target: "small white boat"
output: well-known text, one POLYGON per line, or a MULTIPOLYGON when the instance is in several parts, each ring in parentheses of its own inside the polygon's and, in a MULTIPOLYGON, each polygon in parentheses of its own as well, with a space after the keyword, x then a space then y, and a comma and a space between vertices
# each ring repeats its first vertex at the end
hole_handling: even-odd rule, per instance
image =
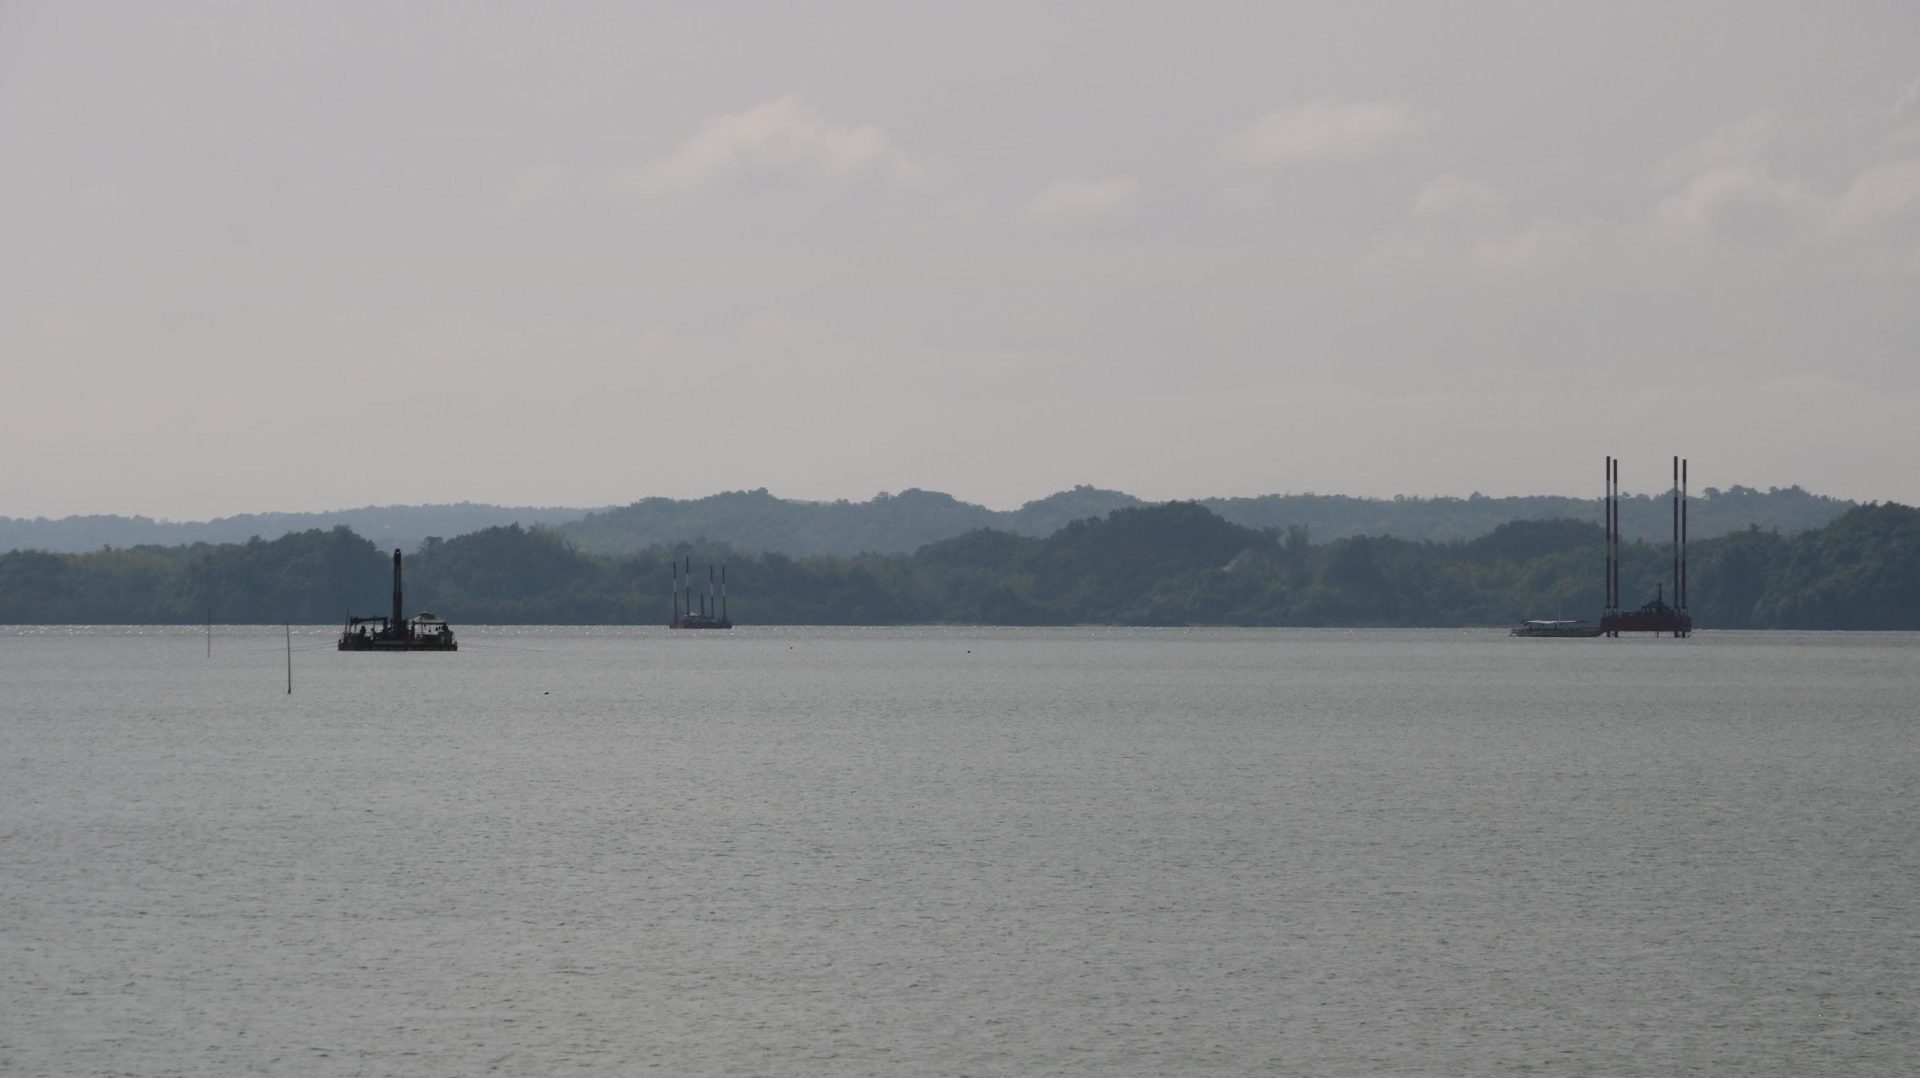
POLYGON ((1527 620, 1511 630, 1509 635, 1522 637, 1589 638, 1600 636, 1604 630, 1600 627, 1584 620, 1550 619, 1527 620))

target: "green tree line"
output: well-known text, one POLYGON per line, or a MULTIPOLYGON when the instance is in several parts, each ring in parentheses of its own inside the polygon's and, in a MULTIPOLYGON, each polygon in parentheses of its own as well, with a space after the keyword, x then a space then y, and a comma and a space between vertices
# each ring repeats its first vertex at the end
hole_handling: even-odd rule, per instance
MULTIPOLYGON (((981 528, 901 554, 827 555, 743 554, 720 543, 678 543, 627 554, 594 554, 550 529, 504 525, 429 543, 405 562, 409 612, 429 609, 458 623, 663 624, 671 614, 671 565, 690 557, 702 592, 707 564, 728 565, 729 612, 739 624, 856 624, 1446 626, 1500 625, 1532 617, 1593 617, 1601 603, 1602 531, 1598 525, 1569 520, 1513 521, 1474 539, 1421 542, 1367 535, 1316 543, 1307 527, 1253 528, 1228 521, 1198 503, 1125 508, 1039 537, 981 528)), ((388 609, 391 554, 342 526, 244 543, 0 554, 0 623, 41 623, 321 623, 388 609)), ((1711 628, 1920 629, 1920 510, 1886 503, 1855 508, 1823 527, 1790 536, 1755 528, 1691 544, 1689 593, 1698 626, 1711 628)), ((1634 606, 1670 581, 1673 553, 1665 543, 1627 543, 1623 548, 1623 597, 1634 606)))

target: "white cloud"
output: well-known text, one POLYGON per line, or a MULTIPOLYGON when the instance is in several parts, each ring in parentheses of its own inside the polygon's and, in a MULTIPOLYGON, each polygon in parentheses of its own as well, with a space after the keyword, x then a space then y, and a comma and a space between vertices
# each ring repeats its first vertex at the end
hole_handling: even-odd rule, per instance
POLYGON ((1916 214, 1920 209, 1920 160, 1906 160, 1875 165, 1858 174, 1839 199, 1835 211, 1836 224, 1841 227, 1884 226, 1887 222, 1916 214))
POLYGON ((1592 237, 1590 224, 1549 218, 1521 219, 1514 214, 1507 194, 1480 179, 1450 174, 1434 178, 1411 199, 1407 207, 1405 226, 1378 237, 1367 257, 1374 268, 1396 272, 1424 272, 1455 273, 1466 270, 1508 274, 1520 271, 1535 272, 1560 263, 1592 237))
POLYGON ((1736 166, 1712 170, 1699 176, 1660 203, 1653 214, 1656 225, 1673 232, 1716 236, 1731 239, 1769 239, 1810 220, 1821 211, 1820 200, 1796 182, 1784 180, 1758 168, 1736 166))
POLYGON ((1418 125, 1408 107, 1396 102, 1345 102, 1322 99, 1280 109, 1261 116, 1229 139, 1224 150, 1229 159, 1256 166, 1273 167, 1316 161, 1350 161, 1379 156, 1404 146, 1418 131, 1418 125))
POLYGON ((1024 215, 1028 220, 1051 225, 1071 225, 1111 219, 1130 213, 1137 200, 1140 185, 1134 177, 1118 176, 1100 179, 1065 177, 1057 179, 1034 196, 1025 207, 1024 215))
POLYGON ((1539 218, 1515 229, 1489 237, 1479 244, 1473 251, 1477 263, 1483 266, 1505 270, 1535 270, 1563 263, 1595 239, 1598 227, 1589 223, 1546 218, 1539 218))
POLYGON ((1759 112, 1735 123, 1723 126, 1707 136, 1668 155, 1657 168, 1659 182, 1668 186, 1686 183, 1706 173, 1729 169, 1761 169, 1782 137, 1782 123, 1773 113, 1759 112))
POLYGON ((694 189, 759 175, 844 181, 867 181, 910 186, 924 181, 927 172, 901 152, 878 126, 838 123, 791 96, 762 103, 744 111, 714 118, 649 171, 662 184, 679 189, 694 189))
POLYGON ((1920 146, 1920 79, 1916 79, 1905 87, 1893 108, 1892 128, 1887 137, 1888 142, 1897 146, 1920 146))
POLYGON ((1415 196, 1408 208, 1409 217, 1422 228, 1446 230, 1483 228, 1501 219, 1507 211, 1508 200, 1505 194, 1482 181, 1458 175, 1444 175, 1434 179, 1415 196))
MULTIPOLYGON (((1770 114, 1760 113, 1720 130, 1662 161, 1660 172, 1672 191, 1658 203, 1650 222, 1654 230, 1671 236, 1688 235, 1744 240, 1777 239, 1796 229, 1805 237, 1822 236, 1833 239, 1873 232, 1882 235, 1920 210, 1920 159, 1882 160, 1859 169, 1838 192, 1801 177, 1776 171, 1768 161, 1781 144, 1783 124, 1770 114)), ((1896 122, 1907 116, 1920 134, 1920 81, 1907 88, 1894 111, 1896 122)), ((1898 130, 1887 142, 1899 145, 1898 130)))

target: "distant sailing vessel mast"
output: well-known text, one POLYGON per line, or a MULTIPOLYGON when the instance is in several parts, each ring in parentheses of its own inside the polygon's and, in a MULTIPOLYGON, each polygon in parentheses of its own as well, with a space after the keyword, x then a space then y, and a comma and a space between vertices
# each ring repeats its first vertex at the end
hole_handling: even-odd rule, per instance
POLYGON ((716 594, 715 565, 708 565, 708 586, 706 594, 699 596, 699 610, 694 610, 695 597, 690 557, 686 557, 684 567, 680 560, 673 560, 673 617, 668 627, 675 629, 730 629, 734 626, 727 615, 726 566, 720 565, 717 578, 718 590, 716 594), (686 574, 682 583, 682 568, 686 574))

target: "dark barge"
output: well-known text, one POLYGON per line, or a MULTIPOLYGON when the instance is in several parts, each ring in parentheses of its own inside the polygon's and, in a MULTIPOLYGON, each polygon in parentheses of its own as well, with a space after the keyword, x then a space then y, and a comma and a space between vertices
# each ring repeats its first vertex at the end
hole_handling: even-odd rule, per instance
POLYGON ((450 625, 430 613, 422 613, 411 619, 403 616, 402 552, 396 548, 393 553, 393 588, 391 614, 386 615, 348 616, 337 650, 342 651, 457 651, 458 646, 450 625))

